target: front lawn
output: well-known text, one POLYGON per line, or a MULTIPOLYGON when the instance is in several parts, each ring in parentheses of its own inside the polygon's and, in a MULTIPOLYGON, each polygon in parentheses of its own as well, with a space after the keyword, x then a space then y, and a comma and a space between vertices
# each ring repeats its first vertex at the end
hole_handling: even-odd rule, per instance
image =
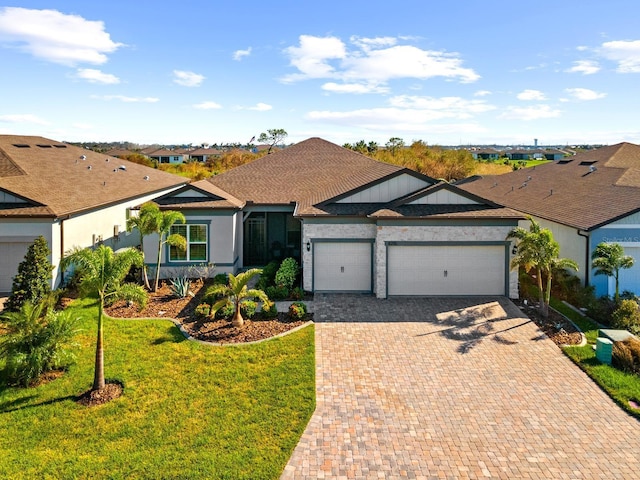
POLYGON ((105 325, 105 371, 107 379, 117 379, 125 385, 124 396, 101 406, 88 408, 75 403, 75 397, 91 387, 93 376, 96 307, 78 301, 71 309, 81 317, 77 361, 63 377, 35 388, 27 389, 9 388, 0 377, 0 468, 3 478, 105 478, 274 479, 279 477, 312 414, 315 405, 314 332, 312 325, 285 337, 250 346, 214 347, 186 340, 170 321, 106 320, 105 325))
POLYGON ((640 377, 632 374, 623 372, 609 365, 601 363, 596 357, 594 348, 598 334, 598 326, 590 320, 571 309, 559 301, 552 299, 551 306, 573 320, 584 332, 588 343, 583 347, 567 347, 563 348, 564 353, 583 370, 613 399, 625 410, 634 416, 640 419, 640 410, 632 407, 629 402, 640 403, 640 377))

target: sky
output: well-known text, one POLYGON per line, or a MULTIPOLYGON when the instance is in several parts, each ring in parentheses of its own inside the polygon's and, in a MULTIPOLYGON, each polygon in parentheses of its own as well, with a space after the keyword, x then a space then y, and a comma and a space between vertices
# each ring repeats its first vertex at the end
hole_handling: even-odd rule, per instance
POLYGON ((191 0, 25 1, 0 5, 0 134, 37 135, 61 141, 126 141, 144 144, 194 144, 246 143, 271 128, 288 131, 287 144, 318 136, 338 144, 375 141, 383 145, 393 137, 435 145, 534 145, 551 145, 640 143, 640 3, 635 0, 538 0, 534 2, 491 0, 396 0, 392 2, 352 0, 232 2, 191 0))

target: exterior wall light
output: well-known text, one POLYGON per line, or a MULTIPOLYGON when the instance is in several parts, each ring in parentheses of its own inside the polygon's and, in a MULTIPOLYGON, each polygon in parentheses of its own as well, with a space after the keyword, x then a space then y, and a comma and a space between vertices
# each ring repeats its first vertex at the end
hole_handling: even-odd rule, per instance
POLYGON ((311 248, 311 243, 309 239, 306 243, 306 248, 307 252, 310 252, 311 248))

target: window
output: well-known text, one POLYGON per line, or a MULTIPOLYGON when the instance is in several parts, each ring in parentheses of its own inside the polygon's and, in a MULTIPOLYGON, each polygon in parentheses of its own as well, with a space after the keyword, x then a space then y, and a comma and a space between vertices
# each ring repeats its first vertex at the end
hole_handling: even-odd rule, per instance
POLYGON ((189 224, 185 225, 175 225, 171 227, 170 234, 179 234, 186 238, 187 242, 187 249, 184 251, 172 246, 169 247, 169 261, 174 262, 184 262, 207 261, 207 251, 208 247, 207 240, 207 225, 197 224, 189 224))

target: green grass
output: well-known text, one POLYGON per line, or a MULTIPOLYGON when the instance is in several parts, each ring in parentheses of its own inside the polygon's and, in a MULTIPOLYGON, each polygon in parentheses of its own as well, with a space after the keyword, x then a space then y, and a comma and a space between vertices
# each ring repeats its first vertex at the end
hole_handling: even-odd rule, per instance
POLYGON ((564 347, 563 352, 584 371, 615 401, 626 411, 640 419, 640 411, 631 407, 629 401, 640 402, 640 376, 623 372, 609 365, 601 363, 597 358, 593 346, 596 342, 599 328, 597 324, 555 299, 551 299, 551 306, 572 320, 585 334, 587 341, 587 345, 583 347, 564 347))
POLYGON ((29 389, 10 388, 0 378, 0 468, 3 478, 103 478, 274 479, 280 476, 315 407, 314 327, 308 327, 285 337, 250 346, 215 347, 185 340, 173 324, 163 320, 146 321, 110 320, 105 321, 105 351, 106 377, 124 382, 124 396, 101 406, 88 408, 75 403, 74 398, 92 385, 96 307, 78 302, 72 309, 81 319, 80 348, 77 361, 64 376, 50 383, 29 389))

